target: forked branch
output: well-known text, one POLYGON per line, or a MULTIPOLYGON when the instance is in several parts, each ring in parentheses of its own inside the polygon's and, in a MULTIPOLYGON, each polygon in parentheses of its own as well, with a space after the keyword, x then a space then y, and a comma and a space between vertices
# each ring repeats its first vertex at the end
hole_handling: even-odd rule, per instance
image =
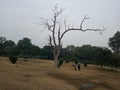
MULTIPOLYGON (((65 34, 70 31, 83 31, 81 32, 90 31, 104 31, 105 29, 106 28, 100 29, 93 29, 89 28, 87 29, 83 29, 83 24, 86 19, 89 19, 89 17, 86 16, 86 14, 82 21, 80 25, 80 28, 72 28, 74 27, 66 29, 66 27, 65 28, 66 30, 62 33, 60 39, 62 39, 65 34)), ((66 26, 66 24, 64 25, 66 26)))

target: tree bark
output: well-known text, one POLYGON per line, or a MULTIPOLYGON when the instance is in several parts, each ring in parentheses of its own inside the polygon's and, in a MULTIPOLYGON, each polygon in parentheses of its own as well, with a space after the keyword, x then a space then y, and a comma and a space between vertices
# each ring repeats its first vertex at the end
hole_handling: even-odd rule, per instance
POLYGON ((56 64, 54 64, 57 69, 58 67, 58 54, 54 54, 54 63, 56 64))

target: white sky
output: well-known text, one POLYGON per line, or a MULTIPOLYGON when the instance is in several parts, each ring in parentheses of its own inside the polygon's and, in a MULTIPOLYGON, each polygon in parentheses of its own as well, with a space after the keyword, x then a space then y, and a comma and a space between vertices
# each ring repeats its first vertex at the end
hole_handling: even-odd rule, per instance
POLYGON ((48 42, 48 34, 46 31, 42 31, 39 25, 35 24, 40 21, 40 18, 47 18, 51 17, 52 13, 52 10, 57 3, 58 5, 58 7, 63 8, 66 10, 62 13, 66 16, 68 16, 68 20, 69 24, 74 24, 74 26, 79 27, 79 25, 84 16, 86 15, 90 17, 91 18, 86 21, 85 20, 84 27, 87 28, 98 28, 102 29, 104 27, 103 26, 108 29, 102 33, 104 34, 101 35, 97 32, 82 32, 78 31, 74 32, 73 31, 66 34, 63 41, 63 46, 71 45, 80 46, 85 44, 89 44, 99 46, 108 46, 108 39, 114 35, 117 31, 120 31, 120 0, 0 0, 0 37, 3 36, 7 38, 8 40, 12 40, 16 42, 24 37, 27 37, 31 39, 33 44, 35 44, 41 47, 47 44, 48 42))

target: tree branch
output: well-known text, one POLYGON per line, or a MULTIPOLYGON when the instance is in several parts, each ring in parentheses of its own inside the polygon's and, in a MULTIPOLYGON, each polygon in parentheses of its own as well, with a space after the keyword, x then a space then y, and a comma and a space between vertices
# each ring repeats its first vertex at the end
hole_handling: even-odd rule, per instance
POLYGON ((49 34, 49 44, 51 47, 51 49, 54 53, 54 45, 52 43, 52 38, 49 34))
POLYGON ((57 46, 56 43, 55 33, 56 27, 56 18, 58 18, 54 15, 53 28, 53 32, 52 33, 54 45, 57 46))
POLYGON ((82 21, 80 25, 80 29, 82 29, 83 23, 86 19, 89 19, 89 16, 88 18, 86 14, 82 21))
POLYGON ((62 44, 61 43, 60 37, 61 31, 60 33, 61 29, 61 24, 59 24, 58 33, 58 45, 62 44))
POLYGON ((70 31, 83 31, 81 32, 90 31, 104 31, 105 30, 103 26, 103 30, 99 29, 93 29, 87 28, 89 29, 84 29, 82 28, 83 26, 84 21, 87 19, 89 19, 89 16, 88 18, 86 14, 82 21, 80 25, 80 28, 72 28, 74 27, 66 29, 66 24, 67 23, 63 23, 65 24, 65 28, 66 30, 62 33, 60 39, 62 39, 65 34, 66 33, 70 31))
POLYGON ((49 19, 47 19, 41 18, 40 26, 41 25, 45 26, 45 29, 46 27, 49 31, 53 32, 52 27, 54 26, 49 24, 49 19))
POLYGON ((83 29, 71 28, 72 29, 68 29, 63 32, 60 38, 61 40, 65 34, 66 33, 70 31, 83 31, 81 32, 90 31, 104 31, 106 29, 100 30, 102 29, 83 29))
POLYGON ((56 4, 53 10, 54 16, 56 16, 56 17, 60 15, 63 11, 65 9, 62 9, 58 10, 58 8, 56 4))

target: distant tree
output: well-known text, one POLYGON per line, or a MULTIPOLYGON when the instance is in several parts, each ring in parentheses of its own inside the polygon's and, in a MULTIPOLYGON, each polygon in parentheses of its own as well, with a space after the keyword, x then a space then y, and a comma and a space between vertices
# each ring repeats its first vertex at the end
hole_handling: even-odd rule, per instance
POLYGON ((82 63, 87 63, 91 64, 95 63, 94 58, 95 53, 94 53, 97 47, 89 45, 84 45, 81 47, 76 47, 75 54, 74 54, 81 62, 82 63))
POLYGON ((110 60, 112 53, 108 48, 99 48, 101 47, 97 48, 95 52, 94 51, 94 56, 96 60, 96 64, 98 65, 102 68, 104 66, 108 66, 108 65, 110 62, 110 60))
POLYGON ((67 47, 66 48, 62 48, 59 56, 60 60, 62 60, 66 62, 72 61, 71 60, 71 59, 73 56, 71 51, 69 51, 67 47))
POLYGON ((110 57, 110 59, 108 61, 108 65, 113 71, 115 67, 115 69, 120 69, 120 55, 116 54, 112 54, 110 57))
POLYGON ((17 46, 19 49, 21 55, 25 57, 26 56, 31 54, 32 46, 31 39, 27 38, 23 38, 23 39, 18 41, 17 46))
POLYGON ((42 25, 47 28, 47 30, 51 32, 51 35, 49 35, 49 44, 51 49, 53 53, 55 65, 56 68, 58 65, 58 57, 60 53, 62 46, 62 40, 65 34, 70 31, 83 31, 81 32, 90 31, 102 31, 104 30, 98 29, 94 29, 86 28, 88 29, 83 29, 83 24, 85 20, 89 19, 86 15, 81 22, 79 27, 77 28, 72 27, 74 26, 68 26, 66 22, 66 20, 62 20, 60 17, 61 13, 62 15, 63 9, 58 9, 58 8, 56 5, 53 10, 53 17, 49 19, 41 19, 40 25, 42 25), (63 29, 63 33, 62 31, 63 29))
POLYGON ((85 62, 87 63, 90 59, 91 61, 93 57, 93 49, 91 45, 83 45, 81 48, 81 52, 80 50, 81 54, 81 57, 84 61, 85 62))
POLYGON ((76 47, 73 45, 69 45, 66 47, 61 49, 60 55, 59 56, 59 60, 65 61, 67 63, 71 61, 73 57, 77 56, 75 55, 76 53, 76 47))
POLYGON ((0 37, 0 55, 3 55, 3 48, 4 48, 3 44, 6 40, 6 38, 4 37, 0 37))
POLYGON ((43 47, 41 54, 42 57, 40 58, 49 59, 53 59, 53 55, 50 49, 50 46, 47 45, 43 47))
POLYGON ((6 38, 4 37, 0 37, 0 44, 3 44, 6 40, 6 38))
POLYGON ((31 53, 32 55, 37 57, 40 58, 40 53, 42 53, 41 50, 41 48, 35 45, 32 45, 31 53))
POLYGON ((71 58, 76 57, 75 53, 76 51, 76 47, 73 45, 68 45, 66 48, 66 49, 69 53, 69 57, 71 61, 71 58))
POLYGON ((4 46, 3 51, 5 54, 5 55, 9 55, 12 54, 13 48, 15 48, 16 44, 11 40, 6 40, 3 44, 3 48, 4 46))
POLYGON ((117 31, 113 37, 109 38, 109 45, 114 52, 115 53, 120 55, 120 31, 117 31))
POLYGON ((9 46, 7 47, 15 46, 16 45, 14 41, 10 40, 7 40, 3 43, 4 47, 5 47, 9 46))

